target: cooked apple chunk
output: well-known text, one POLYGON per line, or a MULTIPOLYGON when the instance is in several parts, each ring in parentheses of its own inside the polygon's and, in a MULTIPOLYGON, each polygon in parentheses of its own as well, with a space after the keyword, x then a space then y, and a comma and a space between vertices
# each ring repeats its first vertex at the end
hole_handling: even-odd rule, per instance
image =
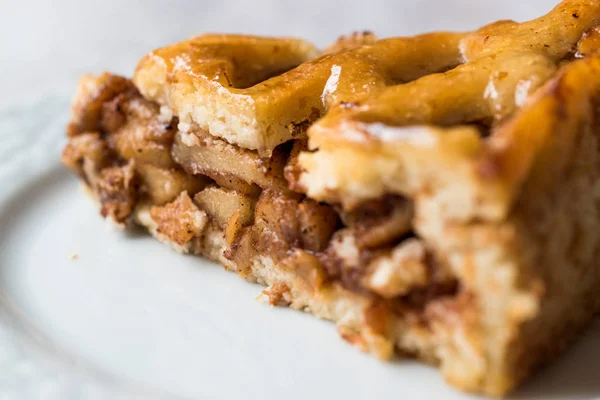
MULTIPOLYGON (((239 190, 237 183, 242 182, 246 185, 256 185, 264 189, 271 189, 279 191, 288 191, 286 182, 283 176, 283 171, 287 156, 275 150, 270 158, 261 158, 257 152, 243 149, 211 136, 197 128, 193 133, 178 132, 175 136, 172 152, 174 159, 188 172, 194 174, 204 174, 218 181, 220 185, 229 188, 239 190)), ((248 193, 249 189, 245 186, 241 192, 248 193)))
POLYGON ((174 168, 162 168, 149 164, 136 165, 136 169, 140 182, 141 188, 141 192, 146 194, 151 202, 156 205, 162 205, 172 201, 183 191, 185 191, 192 195, 200 190, 207 185, 210 180, 201 176, 192 176, 185 174, 182 170, 174 168))
POLYGON ((234 190, 211 186, 194 195, 194 200, 198 205, 200 209, 204 211, 215 221, 218 226, 225 226, 232 217, 238 212, 238 222, 242 225, 249 225, 254 220, 254 207, 257 200, 234 190))
POLYGON ((256 226, 271 231, 279 242, 285 243, 285 248, 296 247, 316 252, 324 250, 337 226, 338 218, 333 209, 329 206, 320 204, 310 199, 298 200, 272 191, 264 191, 258 201, 255 212, 256 226))

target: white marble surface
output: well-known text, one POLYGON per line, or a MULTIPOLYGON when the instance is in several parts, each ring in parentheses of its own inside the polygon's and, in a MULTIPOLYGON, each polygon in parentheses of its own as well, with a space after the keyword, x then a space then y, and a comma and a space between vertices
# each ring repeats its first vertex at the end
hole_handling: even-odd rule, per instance
POLYGON ((370 29, 383 36, 415 34, 419 32, 444 29, 460 30, 473 28, 499 18, 526 19, 534 17, 550 9, 558 1, 554 0, 283 0, 218 1, 166 0, 161 1, 121 0, 83 1, 78 0, 0 0, 0 108, 46 96, 71 93, 77 77, 82 73, 109 70, 130 75, 139 57, 153 48, 203 32, 232 32, 277 35, 298 35, 323 46, 341 34, 356 30, 370 29))

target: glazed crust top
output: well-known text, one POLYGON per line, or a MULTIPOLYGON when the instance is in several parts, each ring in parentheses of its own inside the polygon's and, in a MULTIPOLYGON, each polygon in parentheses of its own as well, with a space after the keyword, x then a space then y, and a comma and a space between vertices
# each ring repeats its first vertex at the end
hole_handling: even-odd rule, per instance
POLYGON ((263 156, 270 155, 276 146, 292 139, 308 137, 310 151, 300 154, 293 187, 316 199, 340 203, 348 207, 389 192, 409 196, 443 187, 446 180, 458 182, 462 193, 469 193, 471 206, 460 218, 484 217, 495 219, 504 217, 521 184, 531 169, 539 147, 535 144, 546 135, 543 127, 517 133, 517 126, 538 124, 540 118, 555 121, 557 113, 539 115, 527 108, 528 102, 552 91, 548 82, 566 74, 565 70, 582 71, 583 67, 570 66, 583 56, 591 69, 599 42, 600 0, 565 0, 546 15, 528 22, 500 21, 468 33, 443 32, 378 40, 371 34, 364 33, 342 38, 322 53, 304 40, 230 35, 204 35, 151 52, 139 62, 133 81, 145 97, 169 109, 179 120, 179 129, 184 132, 199 129, 240 147, 256 151, 263 156), (428 172, 414 175, 415 170, 428 172))
POLYGON ((464 35, 456 33, 434 33, 410 38, 390 38, 363 45, 361 40, 346 40, 322 55, 309 43, 295 39, 279 39, 230 35, 203 35, 153 52, 142 59, 134 76, 134 82, 145 97, 171 108, 184 124, 195 123, 212 134, 239 146, 268 154, 278 145, 295 137, 293 127, 314 120, 332 108, 344 107, 396 83, 407 82, 432 73, 446 70, 460 64, 459 41, 464 35))

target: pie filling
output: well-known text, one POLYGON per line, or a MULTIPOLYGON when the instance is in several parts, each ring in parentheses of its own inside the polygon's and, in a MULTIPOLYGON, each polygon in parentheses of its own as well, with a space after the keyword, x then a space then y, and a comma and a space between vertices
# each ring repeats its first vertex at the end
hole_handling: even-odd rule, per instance
MULTIPOLYGON (((438 259, 413 229, 414 210, 411 199, 396 195, 385 195, 378 199, 366 201, 348 210, 336 204, 319 203, 291 189, 287 178, 293 179, 296 157, 301 149, 306 149, 306 139, 298 140, 278 146, 269 157, 262 157, 255 151, 244 149, 212 136, 195 125, 185 133, 178 130, 177 118, 162 112, 160 106, 143 98, 129 80, 113 75, 105 74, 86 82, 90 95, 79 95, 75 108, 77 115, 68 130, 70 139, 62 158, 63 163, 81 176, 100 202, 102 215, 122 225, 133 223, 147 224, 149 215, 157 236, 182 251, 216 257, 206 253, 205 234, 216 231, 224 239, 219 258, 229 261, 226 266, 248 280, 269 284, 253 272, 253 263, 262 257, 270 258, 274 265, 306 281, 307 289, 315 292, 333 286, 361 297, 396 317, 408 319, 426 330, 428 307, 445 304, 460 294, 460 285, 443 259, 438 259)), ((265 291, 272 305, 289 305, 293 300, 280 285, 265 291)))

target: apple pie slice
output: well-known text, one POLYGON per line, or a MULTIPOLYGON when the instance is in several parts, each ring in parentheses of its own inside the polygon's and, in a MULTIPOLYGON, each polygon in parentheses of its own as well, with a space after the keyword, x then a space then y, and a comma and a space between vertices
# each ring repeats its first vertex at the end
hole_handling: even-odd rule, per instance
POLYGON ((108 73, 81 78, 62 162, 78 174, 100 204, 102 215, 124 228, 134 224, 146 227, 155 237, 179 251, 209 257, 248 280, 268 286, 263 293, 272 305, 289 306, 335 322, 343 339, 384 359, 404 353, 439 366, 447 381, 460 389, 494 395, 507 394, 544 362, 554 357, 592 321, 600 306, 600 51, 600 0, 565 0, 547 15, 525 23, 501 21, 469 33, 444 32, 380 40, 366 32, 344 37, 322 52, 303 40, 232 35, 203 35, 153 52, 142 58, 131 80, 108 73))

